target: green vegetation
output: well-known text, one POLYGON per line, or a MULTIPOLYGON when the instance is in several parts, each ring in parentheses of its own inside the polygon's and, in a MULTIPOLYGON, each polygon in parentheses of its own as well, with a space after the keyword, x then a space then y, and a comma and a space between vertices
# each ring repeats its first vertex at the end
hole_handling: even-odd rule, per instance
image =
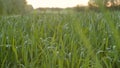
POLYGON ((43 13, 35 14, 20 16, 1 16, 0 19, 0 68, 119 68, 120 66, 120 37, 120 15, 119 11, 109 12, 96 12, 88 11, 90 12, 85 11, 87 12, 79 12, 59 13, 61 12, 55 13, 43 13))
POLYGON ((102 7, 109 7, 113 8, 114 7, 116 9, 120 9, 120 0, 89 0, 89 5, 96 7, 99 7, 97 6, 102 7))
POLYGON ((33 10, 33 7, 31 5, 27 5, 26 0, 0 0, 0 15, 10 15, 21 14, 25 14, 27 12, 28 14, 28 10, 30 13, 30 10, 33 10))

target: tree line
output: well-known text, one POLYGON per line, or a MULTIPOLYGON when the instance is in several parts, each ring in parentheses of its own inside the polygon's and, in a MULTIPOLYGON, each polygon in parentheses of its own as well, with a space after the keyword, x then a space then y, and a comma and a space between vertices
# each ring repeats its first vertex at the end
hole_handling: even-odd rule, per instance
POLYGON ((14 14, 23 14, 27 12, 28 12, 28 11, 33 9, 31 5, 27 5, 27 4, 26 0, 0 0, 0 15, 2 15, 7 14, 5 15, 14 14))
POLYGON ((89 0, 88 5, 89 6, 83 6, 77 5, 74 7, 73 7, 75 11, 83 11, 87 10, 100 11, 102 9, 110 10, 115 11, 113 10, 117 11, 115 10, 120 10, 120 0, 89 0))
POLYGON ((99 7, 107 8, 111 8, 109 9, 113 8, 116 9, 120 9, 120 0, 89 0, 88 5, 91 7, 101 8, 99 7))

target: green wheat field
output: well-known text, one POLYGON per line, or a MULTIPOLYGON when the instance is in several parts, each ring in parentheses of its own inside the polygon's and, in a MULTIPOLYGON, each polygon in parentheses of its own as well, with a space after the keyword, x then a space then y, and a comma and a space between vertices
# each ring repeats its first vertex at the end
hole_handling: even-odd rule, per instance
POLYGON ((87 11, 83 12, 72 12, 64 13, 60 12, 54 13, 55 12, 45 13, 35 13, 23 15, 7 16, 0 16, 0 68, 119 68, 120 66, 120 12, 118 11, 95 12, 93 12, 95 11, 87 11))

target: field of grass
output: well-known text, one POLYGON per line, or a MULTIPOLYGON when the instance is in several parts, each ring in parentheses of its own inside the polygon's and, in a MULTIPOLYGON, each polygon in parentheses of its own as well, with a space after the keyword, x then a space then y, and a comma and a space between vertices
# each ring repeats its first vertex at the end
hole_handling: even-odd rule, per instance
POLYGON ((0 19, 0 68, 119 68, 120 66, 120 12, 115 11, 113 12, 107 12, 103 13, 99 12, 86 12, 66 13, 65 14, 59 13, 45 13, 35 14, 20 16, 1 16, 0 19))

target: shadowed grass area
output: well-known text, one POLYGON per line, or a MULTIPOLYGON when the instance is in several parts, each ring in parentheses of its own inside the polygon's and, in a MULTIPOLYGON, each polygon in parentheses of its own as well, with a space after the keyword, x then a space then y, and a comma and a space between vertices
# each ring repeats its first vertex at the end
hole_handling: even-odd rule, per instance
POLYGON ((84 12, 68 13, 64 14, 60 13, 43 13, 30 15, 20 16, 4 16, 0 17, 0 64, 1 68, 52 68, 118 68, 120 63, 120 57, 119 53, 120 51, 119 47, 120 43, 119 44, 120 31, 119 33, 120 27, 120 14, 118 11, 110 12, 103 13, 99 12, 84 12))

